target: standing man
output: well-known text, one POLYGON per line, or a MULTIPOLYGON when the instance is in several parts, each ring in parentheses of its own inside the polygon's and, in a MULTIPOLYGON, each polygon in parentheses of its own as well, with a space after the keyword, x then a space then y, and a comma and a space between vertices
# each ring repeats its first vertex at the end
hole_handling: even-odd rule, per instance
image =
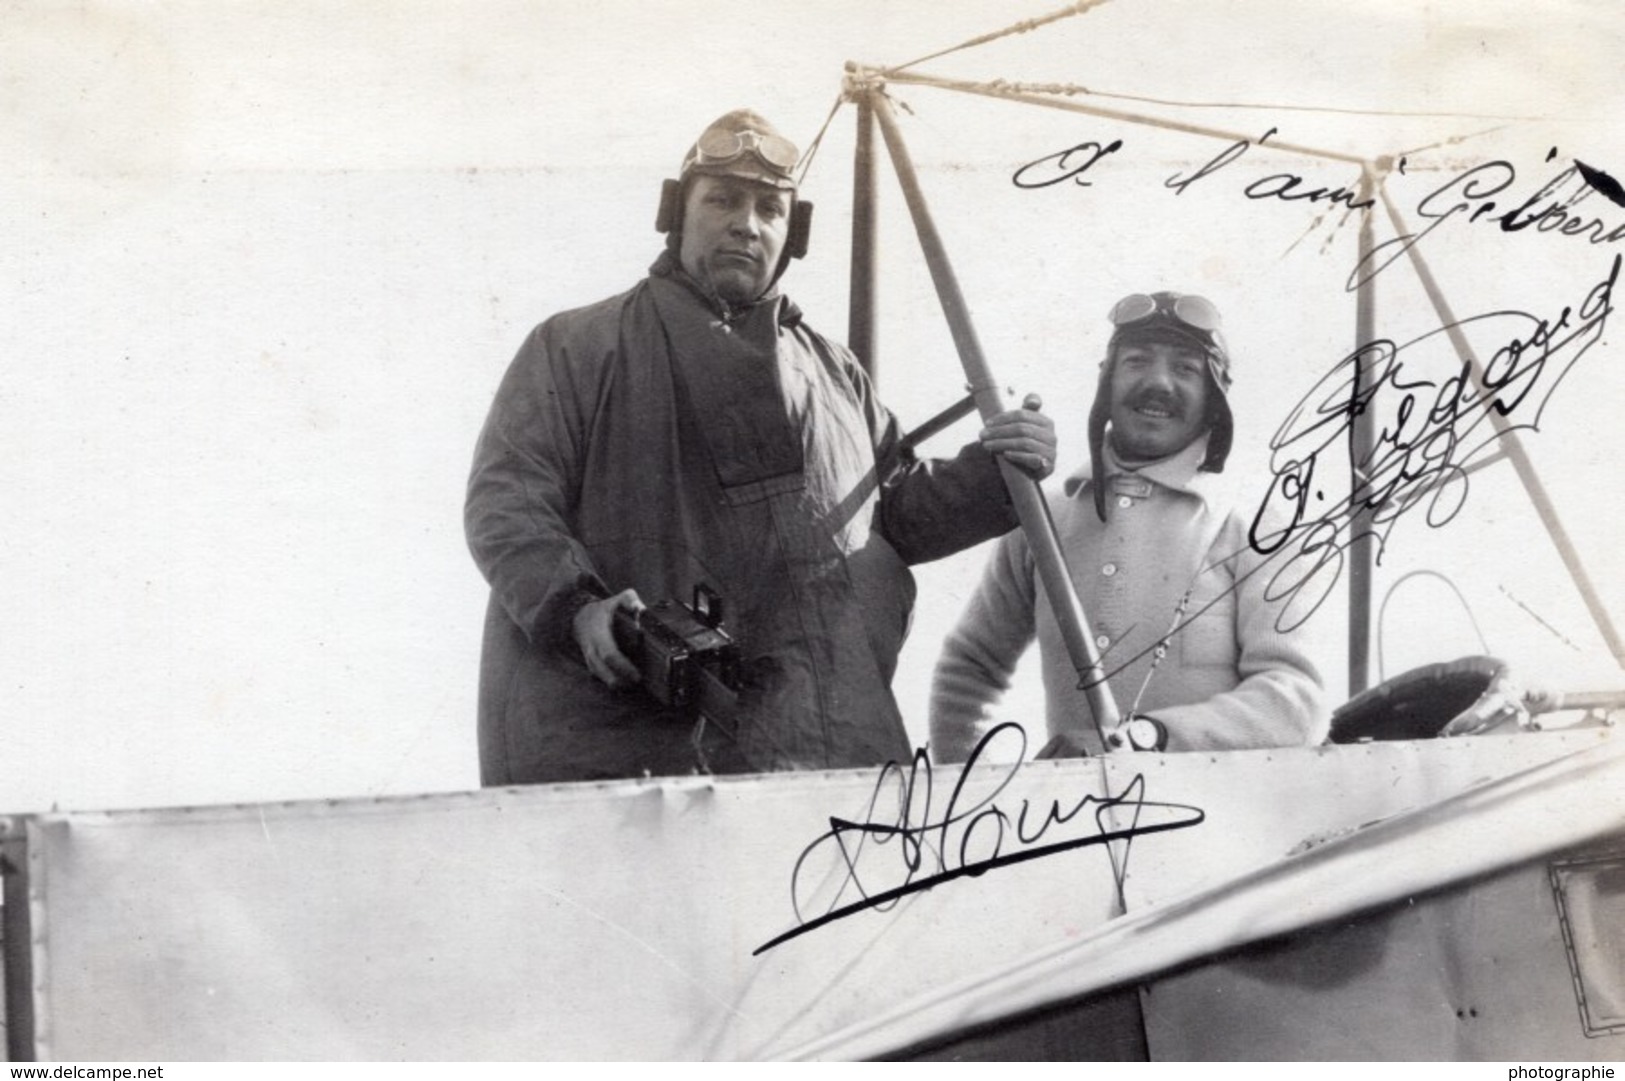
MULTIPOLYGON (((1231 364, 1216 308, 1202 297, 1160 292, 1127 296, 1111 310, 1112 332, 1089 422, 1090 467, 1067 479, 1060 498, 1050 498, 1057 531, 1124 725, 1107 736, 1112 749, 1187 751, 1305 745, 1321 742, 1329 723, 1320 673, 1306 652, 1302 630, 1289 630, 1281 606, 1265 597, 1272 572, 1249 543, 1249 521, 1226 504, 1213 483, 1232 447, 1233 419, 1227 398, 1231 364)), ((1034 563, 1023 534, 1015 532, 1000 541, 966 610, 946 641, 935 672, 930 719, 933 755, 940 761, 964 760, 990 724, 989 710, 1009 684, 1016 662, 1036 635, 1040 646, 1049 742, 1073 753, 1099 754, 1104 748, 1047 598, 1035 584, 1034 563)))
POLYGON ((1001 414, 954 460, 917 463, 901 449, 899 428, 849 351, 812 330, 775 284, 791 258, 804 254, 809 205, 796 199, 796 148, 755 112, 736 109, 706 128, 666 187, 658 225, 668 233, 666 248, 643 281, 622 295, 554 317, 530 333, 501 384, 476 450, 465 513, 470 550, 492 589, 482 656, 479 721, 482 781, 494 785, 632 776, 862 766, 907 760, 913 751, 889 687, 915 596, 909 565, 941 557, 1011 530, 1015 522, 994 458, 999 453, 1040 479, 1053 468, 1055 441, 1051 422, 1033 409, 1001 414), (725 724, 662 708, 638 683, 639 673, 612 631, 617 612, 692 596, 697 585, 715 591, 742 656, 739 697, 725 724))

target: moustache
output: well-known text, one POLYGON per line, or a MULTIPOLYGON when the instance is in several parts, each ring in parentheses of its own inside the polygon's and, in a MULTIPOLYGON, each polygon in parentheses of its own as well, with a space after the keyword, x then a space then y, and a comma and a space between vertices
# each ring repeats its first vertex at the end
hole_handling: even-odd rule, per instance
POLYGON ((1148 406, 1159 408, 1168 412, 1175 417, 1183 417, 1185 411, 1182 404, 1176 396, 1158 391, 1146 391, 1132 397, 1128 403, 1129 409, 1137 409, 1148 406))

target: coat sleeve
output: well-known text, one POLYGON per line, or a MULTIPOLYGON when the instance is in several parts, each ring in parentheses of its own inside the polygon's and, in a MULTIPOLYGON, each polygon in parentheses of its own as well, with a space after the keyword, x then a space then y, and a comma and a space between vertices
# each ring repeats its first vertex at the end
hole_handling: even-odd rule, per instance
POLYGON ((939 762, 964 761, 992 725, 990 709, 1009 687, 1016 664, 1035 636, 1035 595, 1033 563, 1023 534, 1015 530, 997 543, 976 589, 954 629, 948 634, 934 672, 929 711, 929 726, 933 759, 939 762))
POLYGON ((1323 742, 1329 727, 1329 711, 1317 656, 1324 656, 1317 633, 1326 620, 1324 615, 1302 622, 1296 613, 1290 614, 1277 597, 1280 584, 1271 585, 1284 563, 1258 554, 1245 539, 1245 529, 1234 516, 1219 537, 1234 577, 1238 685, 1232 690, 1189 705, 1163 707, 1149 712, 1168 729, 1168 750, 1183 751, 1309 746, 1323 742))
POLYGON ((880 403, 866 374, 846 352, 848 374, 861 400, 873 439, 879 486, 879 531, 909 565, 940 559, 1007 533, 1019 525, 1002 477, 992 455, 975 442, 966 445, 953 458, 917 460, 902 448, 903 433, 895 416, 880 403))
POLYGON ((465 530, 472 556, 509 618, 534 643, 567 643, 569 621, 588 593, 608 594, 584 548, 572 534, 572 512, 578 498, 586 428, 595 396, 567 355, 573 342, 560 330, 557 317, 531 333, 506 372, 478 441, 465 502, 465 530))

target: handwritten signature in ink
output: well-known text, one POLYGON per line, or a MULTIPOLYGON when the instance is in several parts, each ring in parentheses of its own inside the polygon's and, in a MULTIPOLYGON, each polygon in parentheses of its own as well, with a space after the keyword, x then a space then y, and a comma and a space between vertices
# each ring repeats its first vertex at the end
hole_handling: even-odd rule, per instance
POLYGON ((1625 205, 1618 183, 1606 173, 1577 160, 1515 206, 1493 215, 1499 204, 1491 196, 1500 194, 1513 185, 1518 173, 1510 161, 1496 160, 1466 169, 1423 198, 1416 207, 1417 214, 1430 222, 1418 232, 1403 234, 1374 247, 1355 267, 1344 289, 1352 291, 1387 268, 1438 227, 1459 215, 1468 224, 1483 220, 1497 224, 1503 233, 1516 233, 1531 228, 1540 233, 1555 232, 1562 236, 1580 237, 1594 245, 1625 240, 1625 224, 1609 228, 1600 216, 1587 216, 1577 208, 1596 192, 1619 205, 1625 205))
MULTIPOLYGON (((1571 368, 1602 338, 1623 262, 1616 254, 1605 277, 1591 288, 1577 309, 1569 306, 1546 318, 1515 309, 1483 313, 1439 327, 1403 345, 1384 338, 1369 342, 1334 365, 1288 414, 1271 439, 1270 481, 1238 550, 1210 555, 1206 567, 1227 567, 1232 584, 1179 616, 1162 641, 1168 641, 1256 576, 1263 584, 1262 599, 1275 607, 1274 628, 1284 635, 1303 625, 1331 595, 1342 575, 1348 548, 1360 537, 1372 538, 1377 563, 1398 521, 1420 506, 1427 526, 1440 528, 1456 517, 1467 503, 1470 471, 1492 458, 1500 441, 1520 430, 1538 431, 1543 412, 1571 368), (1505 336, 1476 380, 1461 336, 1468 329, 1505 336), (1377 417, 1371 451, 1363 453, 1355 442, 1355 419, 1367 413, 1377 417), (1346 471, 1325 464, 1321 456, 1346 446, 1346 471), (1428 353, 1442 348, 1450 352, 1447 361, 1428 353)), ((1079 687, 1110 678, 1157 648, 1155 643, 1132 655, 1122 655, 1079 687)))
POLYGON ((1007 722, 990 729, 963 764, 939 818, 935 818, 933 771, 925 750, 917 750, 908 768, 891 762, 881 770, 861 821, 830 816, 829 829, 809 843, 797 859, 791 875, 791 901, 798 925, 753 950, 755 956, 809 932, 865 910, 888 908, 904 897, 958 879, 1072 850, 1159 832, 1189 828, 1202 822, 1206 815, 1197 807, 1146 800, 1144 775, 1137 775, 1116 795, 1084 794, 1064 806, 1061 799, 1037 807, 1025 797, 1014 811, 995 802, 1014 779, 1027 747, 1025 732, 1019 724, 1007 722), (966 792, 968 776, 991 744, 1003 738, 1019 739, 1020 754, 989 793, 976 798, 966 792), (809 912, 811 889, 827 890, 832 869, 836 879, 833 896, 815 913, 809 912), (1109 818, 1119 808, 1131 813, 1129 825, 1111 829, 1109 818))
MULTIPOLYGON (((1625 241, 1625 224, 1612 225, 1581 207, 1594 195, 1625 208, 1625 186, 1606 172, 1576 159, 1514 205, 1504 205, 1492 196, 1511 202, 1507 194, 1519 177, 1513 163, 1503 160, 1485 162, 1460 171, 1421 199, 1414 210, 1429 223, 1416 232, 1402 234, 1373 247, 1354 266, 1344 287, 1351 292, 1386 269, 1435 229, 1450 220, 1493 223, 1506 233, 1532 231, 1581 238, 1593 245, 1625 241)), ((1251 180, 1240 189, 1247 200, 1339 205, 1350 211, 1370 211, 1378 200, 1367 185, 1327 187, 1297 173, 1284 171, 1251 180)), ((1091 187, 1094 181, 1084 178, 1096 164, 1125 147, 1122 138, 1106 144, 1089 140, 1023 164, 1010 177, 1016 187, 1029 190, 1053 187, 1069 179, 1079 187, 1091 187)), ((1170 175, 1162 185, 1177 196, 1231 166, 1255 147, 1265 146, 1279 130, 1273 127, 1255 139, 1238 139, 1192 171, 1170 175)), ((1371 163, 1385 170, 1393 159, 1383 158, 1371 163)), ((1558 156, 1555 146, 1547 156, 1547 162, 1558 156)), ((1403 176, 1405 157, 1396 163, 1403 176)))
POLYGON ((1518 310, 1487 312, 1440 327, 1401 345, 1385 338, 1369 342, 1334 365, 1293 409, 1271 439, 1271 483, 1253 519, 1249 541, 1262 555, 1287 551, 1286 563, 1271 580, 1271 599, 1283 599, 1310 586, 1329 592, 1340 574, 1345 549, 1360 535, 1374 539, 1378 559, 1395 524, 1412 509, 1425 506, 1425 522, 1436 529, 1452 520, 1467 502, 1470 468, 1489 456, 1496 444, 1518 430, 1538 430, 1542 413, 1568 372, 1603 336, 1623 260, 1616 254, 1605 278, 1592 287, 1577 309, 1569 306, 1545 317, 1518 310), (1502 343, 1475 380, 1471 363, 1453 350, 1460 331, 1500 334, 1502 343), (1340 444, 1347 446, 1347 481, 1329 476, 1320 456, 1340 444), (1355 446, 1355 418, 1375 414, 1375 443, 1366 452, 1355 446), (1422 368, 1427 350, 1451 349, 1445 378, 1433 378, 1438 365, 1422 368))

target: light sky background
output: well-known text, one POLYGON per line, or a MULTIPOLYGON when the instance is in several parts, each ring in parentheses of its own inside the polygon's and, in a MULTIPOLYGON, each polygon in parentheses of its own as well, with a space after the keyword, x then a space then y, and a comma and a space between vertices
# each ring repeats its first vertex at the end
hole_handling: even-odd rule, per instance
MULTIPOLYGON (((728 108, 752 104, 806 147, 838 98, 845 61, 896 64, 1059 7, 1053 0, 611 3, 0 3, 0 502, 0 812, 451 791, 477 785, 473 711, 485 587, 466 552, 460 510, 473 443, 501 374, 528 329, 548 315, 629 288, 660 250, 652 225, 659 187, 703 125, 728 108)), ((903 125, 994 372, 1016 393, 1040 390, 1063 435, 1062 472, 1084 461, 1083 425, 1114 299, 1164 286, 1209 295, 1223 310, 1236 363, 1239 446, 1227 476, 1256 504, 1267 436, 1353 341, 1353 228, 1310 204, 1247 201, 1245 183, 1287 168, 1329 188, 1357 180, 1353 166, 1257 151, 1176 198, 1161 182, 1222 150, 1224 142, 912 86, 894 86, 903 125), (1094 170, 1094 184, 1018 192, 1008 179, 1019 164, 1081 142, 1116 138, 1125 148, 1094 170)), ((1608 3, 1112 2, 1072 19, 919 66, 948 77, 1079 83, 1095 91, 1191 102, 1318 106, 1319 110, 1184 107, 1092 98, 1104 105, 1373 157, 1468 137, 1414 154, 1389 189, 1406 212, 1457 171, 1495 157, 1515 164, 1517 202, 1575 157, 1625 178, 1620 99, 1625 10, 1608 3)), ((1408 516, 1393 535, 1378 590, 1422 567, 1447 574, 1464 595, 1490 649, 1527 678, 1572 691, 1625 684, 1507 467, 1475 475, 1462 515, 1437 531, 1408 516)), ((1625 621, 1619 470, 1625 450, 1622 332, 1613 325, 1563 382, 1526 444, 1616 620, 1625 621)), ((1624 246, 1454 221, 1437 230, 1424 249, 1459 316, 1511 307, 1550 315, 1581 300, 1624 246)), ((881 395, 910 427, 961 396, 963 379, 893 179, 882 171, 881 395)), ((811 255, 784 279, 813 326, 846 336, 853 109, 836 114, 803 190, 817 205, 811 255)), ((1386 674, 1482 649, 1463 607, 1434 579, 1412 578, 1393 596, 1384 626, 1386 674)), ((919 569, 920 602, 896 690, 918 740, 936 647, 970 592, 985 551, 919 569)), ((1438 325, 1407 267, 1379 278, 1378 333, 1404 340, 1438 325)), ((1036 725, 1042 705, 1029 667, 1006 710, 1036 725)), ((1335 644, 1344 618, 1333 603, 1315 629, 1335 644)), ((1583 207, 1617 226, 1625 211, 1594 197, 1583 207)), ((931 445, 946 454, 975 430, 969 422, 931 445)))

